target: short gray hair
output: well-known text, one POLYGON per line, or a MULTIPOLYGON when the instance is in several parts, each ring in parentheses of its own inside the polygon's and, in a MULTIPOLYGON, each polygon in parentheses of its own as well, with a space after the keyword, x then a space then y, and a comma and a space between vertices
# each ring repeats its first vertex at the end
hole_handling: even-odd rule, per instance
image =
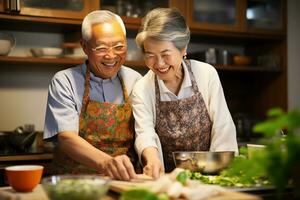
POLYGON ((144 44, 145 39, 149 38, 157 40, 166 41, 171 41, 177 49, 182 50, 188 45, 190 38, 190 32, 189 28, 186 23, 185 19, 177 8, 157 8, 152 10, 143 18, 141 28, 139 32, 136 37, 136 42, 139 47, 144 51, 143 42, 144 44))
POLYGON ((107 22, 115 21, 119 23, 123 31, 125 36, 126 36, 126 31, 125 26, 120 16, 111 12, 112 11, 104 10, 97 10, 90 13, 86 16, 85 17, 82 23, 82 37, 85 41, 89 41, 91 38, 92 30, 92 26, 95 24, 99 24, 107 22))

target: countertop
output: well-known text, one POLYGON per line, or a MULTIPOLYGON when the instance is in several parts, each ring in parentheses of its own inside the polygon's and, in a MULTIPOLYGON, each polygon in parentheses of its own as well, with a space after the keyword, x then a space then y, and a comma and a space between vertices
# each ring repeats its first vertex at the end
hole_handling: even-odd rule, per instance
POLYGON ((53 156, 53 154, 51 153, 43 153, 39 154, 32 154, 16 155, 8 155, 0 156, 0 161, 21 161, 38 160, 52 160, 53 156))
MULTIPOLYGON (((0 188, 0 200, 23 200, 49 200, 41 185, 38 185, 32 192, 26 193, 22 193, 14 191, 11 187, 4 187, 0 188)), ((114 200, 118 199, 117 195, 115 194, 109 194, 102 198, 102 200, 114 200)))
MULTIPOLYGON (((4 199, 7 200, 12 200, 16 199, 21 200, 49 200, 49 198, 48 198, 43 190, 41 185, 38 185, 32 192, 26 193, 20 193, 15 191, 10 187, 4 187, 0 188, 0 200, 4 199)), ((206 200, 229 200, 227 199, 234 200, 261 200, 261 198, 257 196, 244 193, 234 192, 229 191, 229 192, 223 195, 221 195, 209 198, 206 200)), ((119 198, 119 194, 115 193, 116 192, 109 191, 107 195, 101 199, 104 200, 116 200, 119 198)))

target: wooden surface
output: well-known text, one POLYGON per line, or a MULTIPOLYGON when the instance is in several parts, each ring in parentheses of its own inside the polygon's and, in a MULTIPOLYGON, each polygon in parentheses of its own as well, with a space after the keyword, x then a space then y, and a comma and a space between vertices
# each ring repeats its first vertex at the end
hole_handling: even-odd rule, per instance
POLYGON ((19 161, 36 160, 52 160, 53 156, 53 154, 51 153, 47 153, 43 154, 34 154, 22 155, 6 156, 0 156, 0 161, 19 161))
MULTIPOLYGON (((236 192, 228 190, 229 191, 223 192, 220 195, 208 198, 206 199, 209 200, 253 200, 258 200, 262 199, 258 196, 253 195, 239 192, 236 192)), ((151 183, 151 181, 132 182, 120 181, 112 181, 111 183, 110 190, 114 191, 115 192, 120 193, 123 191, 125 191, 132 188, 147 188, 151 183)))
MULTIPOLYGON (((11 187, 6 187, 0 188, 0 200, 22 200, 49 200, 41 185, 38 185, 32 192, 26 193, 22 193, 14 191, 11 187)), ((116 195, 112 194, 109 194, 104 197, 100 200, 116 200, 118 199, 116 195)))
MULTIPOLYGON (((10 187, 6 187, 0 188, 0 200, 4 199, 8 200, 12 200, 16 199, 21 200, 49 200, 49 199, 43 190, 42 186, 38 185, 33 191, 34 192, 24 193, 20 193, 15 191, 10 187)), ((257 196, 252 195, 243 193, 228 191, 229 192, 222 193, 222 195, 217 196, 206 199, 209 200, 229 200, 227 199, 234 200, 260 200, 261 198, 257 196)), ((120 192, 125 190, 133 186, 140 185, 142 184, 140 183, 127 183, 119 181, 112 181, 111 190, 120 192)), ((117 200, 119 195, 115 193, 109 192, 106 196, 101 199, 103 200, 117 200)))

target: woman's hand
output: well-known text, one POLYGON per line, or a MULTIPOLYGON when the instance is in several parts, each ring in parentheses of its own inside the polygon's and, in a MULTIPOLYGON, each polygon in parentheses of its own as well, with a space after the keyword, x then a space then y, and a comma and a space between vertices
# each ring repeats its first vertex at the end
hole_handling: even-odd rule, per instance
POLYGON ((160 174, 163 173, 163 167, 161 162, 158 156, 158 152, 156 148, 150 147, 144 150, 142 154, 145 165, 143 169, 143 173, 154 178, 154 179, 159 178, 160 174))
POLYGON ((123 180, 130 181, 128 180, 137 178, 134 168, 128 156, 126 155, 118 155, 120 156, 112 157, 106 159, 101 167, 103 172, 110 177, 114 179, 123 180))

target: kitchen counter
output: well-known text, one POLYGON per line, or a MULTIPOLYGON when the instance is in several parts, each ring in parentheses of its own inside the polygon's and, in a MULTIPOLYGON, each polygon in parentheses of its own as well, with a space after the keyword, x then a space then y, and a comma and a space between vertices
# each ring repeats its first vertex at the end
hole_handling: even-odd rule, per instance
MULTIPOLYGON (((22 193, 14 191, 11 187, 4 187, 0 188, 0 200, 4 199, 7 200, 17 200, 15 199, 22 200, 49 200, 41 185, 38 185, 32 192, 26 193, 22 193)), ((114 200, 118 199, 118 195, 113 193, 109 193, 109 194, 102 198, 102 200, 114 200)))
POLYGON ((52 160, 53 156, 53 154, 51 153, 42 153, 40 154, 33 154, 17 155, 1 156, 0 157, 0 162, 3 161, 22 161, 39 160, 52 160))
POLYGON ((51 164, 51 162, 53 158, 53 154, 49 152, 42 152, 38 153, 24 153, 17 155, 0 155, 0 187, 3 186, 7 185, 7 182, 4 170, 6 166, 19 165, 40 165, 44 166, 44 174, 47 174, 47 167, 50 162, 51 164))
MULTIPOLYGON (((48 198, 43 190, 41 185, 38 185, 33 191, 33 192, 26 193, 22 193, 14 191, 11 187, 4 187, 0 188, 0 200, 4 199, 8 200, 12 200, 16 199, 21 200, 49 200, 49 198, 48 198)), ((206 199, 209 200, 229 200, 227 199, 236 200, 260 200, 259 196, 250 195, 242 193, 233 192, 229 192, 228 195, 221 196, 217 196, 206 199)), ((107 195, 106 196, 101 199, 103 200, 117 200, 119 196, 117 193, 109 191, 107 195)))

